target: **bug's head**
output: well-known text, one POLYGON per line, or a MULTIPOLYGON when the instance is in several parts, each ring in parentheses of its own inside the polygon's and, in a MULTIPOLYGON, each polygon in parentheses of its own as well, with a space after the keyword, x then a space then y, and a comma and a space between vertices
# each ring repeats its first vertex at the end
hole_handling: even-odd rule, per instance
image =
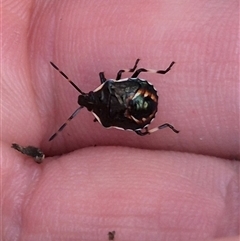
POLYGON ((87 108, 89 110, 87 111, 92 111, 93 108, 95 103, 95 99, 93 95, 93 92, 92 91, 87 94, 79 95, 78 98, 78 104, 81 106, 83 106, 87 108))

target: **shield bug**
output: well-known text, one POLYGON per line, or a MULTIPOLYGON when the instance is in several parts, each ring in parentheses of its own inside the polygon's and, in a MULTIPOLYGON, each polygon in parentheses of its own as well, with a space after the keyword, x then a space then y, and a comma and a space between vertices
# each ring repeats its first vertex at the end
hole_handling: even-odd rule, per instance
POLYGON ((60 70, 54 63, 50 62, 53 67, 81 94, 78 97, 78 104, 80 105, 64 124, 59 128, 57 132, 50 137, 49 141, 53 140, 59 132, 63 130, 68 123, 68 122, 72 120, 82 108, 86 107, 88 111, 92 112, 95 118, 94 121, 97 121, 105 127, 108 128, 112 127, 124 130, 131 130, 141 136, 152 133, 164 128, 169 128, 176 133, 180 132, 168 123, 163 124, 155 128, 148 130, 148 126, 152 121, 157 113, 158 101, 158 97, 157 92, 153 85, 146 80, 138 78, 140 73, 145 72, 160 74, 166 74, 176 62, 172 62, 166 70, 157 70, 141 68, 137 69, 137 66, 140 59, 137 59, 133 68, 129 69, 123 69, 118 71, 116 79, 106 79, 103 71, 99 73, 101 85, 94 90, 88 93, 84 93, 76 84, 69 79, 67 75, 60 70), (125 72, 133 72, 132 77, 121 79, 122 73, 125 72))

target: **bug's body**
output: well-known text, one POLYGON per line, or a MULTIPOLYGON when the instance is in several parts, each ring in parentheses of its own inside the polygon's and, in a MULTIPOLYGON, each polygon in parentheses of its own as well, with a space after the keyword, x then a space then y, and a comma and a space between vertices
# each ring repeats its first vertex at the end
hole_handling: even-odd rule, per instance
POLYGON ((92 92, 90 92, 86 95, 80 95, 78 98, 78 104, 85 107, 94 114, 95 118, 105 127, 112 127, 121 128, 127 130, 139 130, 147 126, 151 122, 154 117, 157 110, 157 102, 158 98, 157 93, 153 86, 146 81, 141 79, 135 78, 128 79, 123 79, 118 81, 114 80, 109 80, 105 81, 102 85, 92 92))
POLYGON ((145 135, 167 127, 178 133, 178 131, 171 125, 167 123, 152 129, 148 131, 148 126, 154 118, 157 111, 158 103, 158 96, 156 91, 152 84, 145 80, 136 77, 142 72, 148 72, 162 74, 168 73, 174 63, 173 61, 166 70, 152 70, 143 68, 136 70, 139 59, 137 59, 133 68, 125 70, 120 70, 117 75, 116 80, 112 79, 106 79, 103 72, 99 73, 101 85, 94 90, 87 93, 82 92, 57 66, 50 62, 52 66, 62 74, 73 86, 76 89, 81 93, 78 98, 78 103, 80 106, 59 129, 50 139, 51 140, 55 138, 58 132, 62 131, 69 121, 75 117, 79 110, 85 107, 92 112, 96 120, 106 128, 113 127, 121 129, 134 131, 139 135, 145 135), (121 79, 122 72, 134 72, 131 77, 132 78, 121 79))

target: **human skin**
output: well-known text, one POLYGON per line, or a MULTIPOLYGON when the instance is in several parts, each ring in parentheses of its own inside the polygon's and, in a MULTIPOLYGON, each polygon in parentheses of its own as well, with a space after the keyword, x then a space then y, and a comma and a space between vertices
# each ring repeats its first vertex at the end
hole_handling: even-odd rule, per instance
POLYGON ((1 166, 2 186, 2 240, 107 240, 108 232, 115 230, 116 240, 213 240, 239 240, 239 116, 238 9, 238 1, 110 1, 13 1, 7 0, 3 2, 2 88, 1 166), (165 70, 172 61, 177 62, 166 75, 141 74, 142 78, 148 78, 158 91, 159 97, 158 113, 150 126, 155 127, 166 122, 170 123, 181 132, 177 135, 168 128, 142 138, 133 132, 102 128, 100 124, 93 122, 94 116, 84 108, 53 141, 48 142, 49 137, 62 125, 78 106, 77 101, 78 92, 48 63, 52 61, 58 66, 85 92, 93 90, 100 84, 98 73, 103 70, 107 78, 114 78, 119 69, 132 67, 137 58, 141 59, 139 67, 165 70), (40 147, 48 157, 41 164, 37 164, 31 159, 10 148, 12 143, 40 147))

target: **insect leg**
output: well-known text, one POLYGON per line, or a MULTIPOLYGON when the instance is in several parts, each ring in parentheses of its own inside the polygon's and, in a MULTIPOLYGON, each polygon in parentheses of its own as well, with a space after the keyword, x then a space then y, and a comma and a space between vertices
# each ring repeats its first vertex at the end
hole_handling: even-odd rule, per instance
POLYGON ((76 90, 82 94, 86 94, 80 90, 78 86, 76 86, 76 84, 69 79, 67 75, 58 68, 54 63, 50 62, 50 63, 63 77, 68 80, 68 81, 76 90))
POLYGON ((81 109, 85 107, 81 106, 78 108, 77 108, 74 112, 63 125, 59 128, 57 132, 52 135, 49 139, 49 141, 53 140, 57 135, 58 133, 62 131, 71 120, 77 115, 80 110, 81 109))
POLYGON ((147 134, 152 134, 152 133, 157 131, 161 129, 168 128, 172 129, 172 131, 176 132, 174 133, 178 133, 180 132, 173 127, 173 126, 167 123, 164 124, 159 126, 155 128, 148 130, 148 128, 145 128, 145 131, 143 132, 140 130, 136 131, 135 130, 136 134, 143 136, 147 134))
POLYGON ((99 75, 101 84, 103 84, 107 79, 105 77, 104 72, 100 72, 99 75))
POLYGON ((169 70, 170 72, 171 67, 176 63, 174 62, 172 62, 166 70, 157 70, 149 69, 141 68, 135 71, 131 77, 134 78, 138 77, 138 75, 142 72, 156 73, 161 74, 166 74, 169 70))
POLYGON ((122 73, 127 72, 134 72, 136 70, 138 62, 141 60, 139 59, 137 59, 133 68, 129 69, 123 69, 118 71, 117 75, 116 80, 120 80, 121 78, 122 73))

